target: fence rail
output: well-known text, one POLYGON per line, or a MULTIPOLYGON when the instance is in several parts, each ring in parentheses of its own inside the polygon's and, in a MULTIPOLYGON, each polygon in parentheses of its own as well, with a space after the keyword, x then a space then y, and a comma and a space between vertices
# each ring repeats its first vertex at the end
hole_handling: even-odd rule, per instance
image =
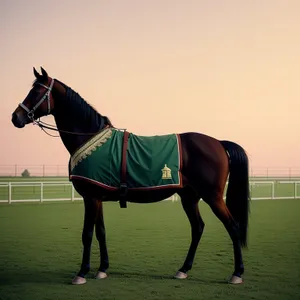
MULTIPOLYGON (((24 170, 28 170, 31 176, 48 177, 50 176, 55 177, 68 176, 68 168, 67 164, 65 165, 45 165, 47 164, 39 165, 20 165, 16 164, 14 165, 0 165, 0 176, 5 176, 16 177, 21 176, 24 170)), ((260 167, 252 166, 250 169, 250 177, 265 177, 269 178, 276 177, 284 177, 293 178, 297 177, 300 178, 300 166, 286 167, 260 167)))
MULTIPOLYGON (((27 182, 0 182, 0 203, 8 203, 8 204, 20 202, 35 202, 58 201, 75 201, 82 200, 81 196, 77 194, 72 184, 67 181, 40 181, 32 182, 34 181, 27 182)), ((250 181, 250 188, 252 197, 252 200, 263 200, 292 199, 300 199, 300 181, 250 181)), ((165 200, 177 201, 180 197, 178 195, 174 195, 165 200)))

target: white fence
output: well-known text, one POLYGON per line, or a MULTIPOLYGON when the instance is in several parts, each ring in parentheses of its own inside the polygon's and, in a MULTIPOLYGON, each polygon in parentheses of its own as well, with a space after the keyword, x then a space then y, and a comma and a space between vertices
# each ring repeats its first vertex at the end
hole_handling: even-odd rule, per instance
POLYGON ((8 203, 10 204, 16 202, 35 202, 58 201, 69 201, 82 200, 82 197, 75 197, 75 190, 71 182, 57 181, 50 181, 38 182, 30 181, 26 182, 20 181, 22 182, 0 182, 0 203, 8 203), (19 191, 23 195, 29 194, 29 197, 24 199, 17 194, 17 199, 13 199, 15 189, 19 191), (53 192, 59 195, 62 193, 63 197, 47 197, 46 194, 49 189, 53 192), (71 192, 63 191, 65 192, 58 191, 60 187, 68 188, 71 192), (6 192, 2 193, 6 188, 6 192))
MULTIPOLYGON (((75 191, 73 186, 70 182, 58 181, 51 181, 37 182, 30 181, 26 182, 0 182, 0 203, 32 202, 59 201, 70 201, 83 200, 75 191)), ((300 199, 300 181, 251 181, 250 184, 252 200, 261 200, 294 199, 300 199)), ((179 198, 178 194, 173 196, 165 200, 177 201, 179 198)))

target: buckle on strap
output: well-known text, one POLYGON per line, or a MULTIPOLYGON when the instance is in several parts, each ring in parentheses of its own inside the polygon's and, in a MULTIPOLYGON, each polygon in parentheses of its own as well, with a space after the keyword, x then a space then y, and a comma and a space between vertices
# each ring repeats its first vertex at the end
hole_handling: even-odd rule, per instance
POLYGON ((126 196, 128 192, 128 188, 126 183, 121 183, 120 188, 120 196, 122 197, 126 196))
POLYGON ((120 199, 119 203, 121 208, 127 208, 127 204, 126 199, 127 201, 126 197, 128 192, 128 188, 126 183, 121 183, 120 186, 120 199))

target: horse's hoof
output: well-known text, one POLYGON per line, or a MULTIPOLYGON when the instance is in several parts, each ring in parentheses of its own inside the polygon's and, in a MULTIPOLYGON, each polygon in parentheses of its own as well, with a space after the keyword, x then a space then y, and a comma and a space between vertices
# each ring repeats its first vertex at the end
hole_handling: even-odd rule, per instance
POLYGON ((189 276, 187 274, 180 271, 179 271, 175 274, 174 278, 179 279, 185 279, 189 276))
POLYGON ((232 275, 230 279, 229 278, 228 283, 233 284, 239 284, 243 283, 243 279, 240 277, 233 275, 232 275))
POLYGON ((97 279, 102 279, 107 278, 107 274, 104 272, 98 271, 95 277, 97 279))
POLYGON ((86 279, 82 277, 78 276, 75 276, 72 281, 72 284, 75 285, 81 285, 86 283, 86 279))

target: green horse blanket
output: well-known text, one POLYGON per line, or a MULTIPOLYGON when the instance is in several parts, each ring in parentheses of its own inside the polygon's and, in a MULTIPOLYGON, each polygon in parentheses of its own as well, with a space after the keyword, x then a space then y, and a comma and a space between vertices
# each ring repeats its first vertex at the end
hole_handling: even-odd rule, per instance
MULTIPOLYGON (((160 136, 150 136, 152 137, 138 136, 130 133, 128 141, 126 169, 127 170, 126 177, 128 189, 148 189, 178 187, 182 187, 180 137, 176 134, 172 134, 160 136)), ((107 128, 91 139, 73 154, 70 159, 70 180, 77 178, 83 179, 94 183, 110 190, 115 190, 120 188, 121 180, 121 167, 123 140, 124 132, 116 129, 107 128)))

